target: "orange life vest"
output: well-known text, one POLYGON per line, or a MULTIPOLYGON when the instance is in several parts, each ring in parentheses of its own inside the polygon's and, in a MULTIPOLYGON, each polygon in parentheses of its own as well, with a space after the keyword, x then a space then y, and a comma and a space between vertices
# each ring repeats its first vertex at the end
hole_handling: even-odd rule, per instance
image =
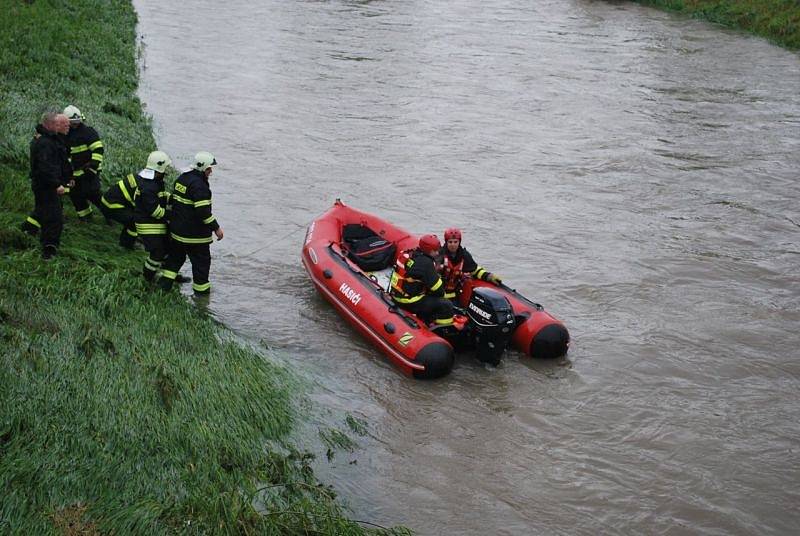
POLYGON ((446 253, 443 257, 442 272, 442 278, 444 282, 445 289, 444 297, 450 299, 455 298, 457 293, 460 289, 463 278, 463 268, 464 260, 463 255, 460 261, 456 262, 452 261, 446 253))

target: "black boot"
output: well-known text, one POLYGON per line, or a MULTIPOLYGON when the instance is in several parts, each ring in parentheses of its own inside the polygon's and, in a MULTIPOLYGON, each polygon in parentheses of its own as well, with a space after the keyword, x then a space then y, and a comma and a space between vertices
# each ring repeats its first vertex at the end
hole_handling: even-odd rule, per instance
POLYGON ((152 283, 155 280, 156 272, 147 268, 148 267, 144 267, 142 271, 143 275, 145 279, 148 283, 152 283))
POLYGON ((119 245, 124 248, 128 250, 133 250, 135 245, 135 238, 129 236, 126 234, 119 238, 119 245))
POLYGON ((170 279, 165 277, 161 277, 158 282, 158 287, 161 291, 168 292, 172 289, 173 285, 173 281, 170 279))
POLYGON ((177 274, 174 280, 174 282, 179 284, 191 282, 192 278, 181 274, 177 274))
POLYGON ((32 236, 36 236, 39 232, 39 228, 36 226, 27 221, 21 225, 21 230, 26 233, 32 236))
POLYGON ((57 254, 57 247, 54 245, 44 245, 42 252, 42 259, 46 261, 54 258, 57 254))

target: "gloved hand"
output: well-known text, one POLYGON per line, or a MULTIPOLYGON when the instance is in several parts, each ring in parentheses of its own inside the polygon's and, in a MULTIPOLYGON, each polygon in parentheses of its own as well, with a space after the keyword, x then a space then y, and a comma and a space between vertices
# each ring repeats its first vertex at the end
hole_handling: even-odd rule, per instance
POLYGON ((486 278, 487 281, 499 286, 500 285, 502 284, 502 280, 498 275, 491 273, 486 278))

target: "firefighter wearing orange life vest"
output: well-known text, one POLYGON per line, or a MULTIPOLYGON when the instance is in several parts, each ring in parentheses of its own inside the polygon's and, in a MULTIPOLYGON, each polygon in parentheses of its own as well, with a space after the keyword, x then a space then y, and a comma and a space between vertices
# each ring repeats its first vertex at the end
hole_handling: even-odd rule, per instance
POLYGON ((461 245, 462 235, 461 230, 457 228, 449 228, 444 231, 445 245, 440 252, 441 261, 440 266, 444 288, 444 296, 451 300, 456 300, 461 291, 462 283, 465 277, 469 276, 499 285, 503 284, 501 278, 485 269, 477 264, 470 253, 461 245))
POLYGON ((426 322, 432 322, 437 326, 452 326, 454 312, 452 303, 443 297, 444 293, 443 283, 436 269, 434 258, 439 252, 441 245, 438 238, 430 234, 420 237, 418 248, 406 251, 399 255, 391 277, 390 294, 393 299, 400 307, 415 314, 426 322))

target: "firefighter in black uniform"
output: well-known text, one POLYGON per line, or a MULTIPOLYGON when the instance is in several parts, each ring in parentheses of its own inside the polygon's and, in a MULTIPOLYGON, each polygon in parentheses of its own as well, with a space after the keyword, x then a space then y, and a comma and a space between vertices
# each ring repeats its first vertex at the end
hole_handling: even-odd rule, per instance
POLYGON ((91 202, 102 211, 100 173, 102 169, 104 154, 104 146, 96 130, 83 122, 85 118, 77 107, 70 105, 64 109, 64 114, 69 118, 70 128, 67 138, 67 143, 70 149, 70 156, 75 184, 68 192, 78 216, 82 221, 91 218, 92 213, 91 202))
POLYGON ((169 253, 158 285, 164 290, 170 290, 188 254, 192 266, 193 278, 192 288, 197 295, 210 293, 209 275, 211 259, 209 246, 212 241, 212 232, 220 241, 224 235, 223 230, 212 213, 211 192, 209 185, 209 178, 217 162, 212 154, 207 152, 198 152, 195 158, 192 168, 179 176, 175 182, 171 198, 171 210, 169 227, 171 239, 169 253))
MULTIPOLYGON (((133 249, 137 235, 134 218, 135 200, 139 187, 139 175, 128 174, 125 178, 110 186, 101 199, 105 216, 110 219, 121 223, 123 227, 119 239, 119 244, 126 249, 133 249)), ((171 163, 170 157, 161 151, 153 151, 148 157, 145 169, 160 173, 164 174, 171 163)), ((149 171, 144 172, 149 175, 149 171)))
POLYGON ((63 209, 60 196, 64 195, 71 180, 72 172, 69 162, 65 136, 69 129, 69 122, 66 116, 57 112, 47 112, 42 117, 41 123, 36 127, 36 132, 30 144, 31 185, 34 196, 34 210, 23 225, 23 230, 34 235, 39 231, 42 248, 42 258, 46 260, 56 255, 63 227, 63 209))
POLYGON ((148 157, 148 166, 137 174, 138 188, 134 196, 134 215, 135 231, 148 254, 143 267, 143 275, 148 282, 152 282, 166 257, 169 239, 166 216, 169 194, 165 189, 164 178, 167 167, 171 165, 171 159, 163 151, 155 151, 148 157))
POLYGON ((452 303, 443 297, 444 293, 443 283, 436 269, 434 257, 439 253, 441 245, 438 238, 434 235, 425 235, 420 238, 418 248, 406 251, 399 255, 390 281, 390 295, 399 306, 415 314, 427 323, 431 322, 437 326, 452 326, 454 322, 454 311, 452 303))
POLYGON ((456 301, 461 291, 463 279, 468 276, 490 282, 496 285, 501 285, 502 281, 500 277, 487 271, 476 263, 469 251, 461 245, 462 233, 458 228, 449 228, 444 231, 445 246, 441 248, 439 265, 444 285, 444 297, 456 301))
POLYGON ((101 199, 104 209, 104 213, 107 218, 122 224, 123 228, 120 234, 119 241, 120 246, 129 249, 133 249, 137 235, 134 222, 134 200, 138 187, 138 181, 136 176, 129 174, 123 179, 112 185, 103 195, 101 199))

